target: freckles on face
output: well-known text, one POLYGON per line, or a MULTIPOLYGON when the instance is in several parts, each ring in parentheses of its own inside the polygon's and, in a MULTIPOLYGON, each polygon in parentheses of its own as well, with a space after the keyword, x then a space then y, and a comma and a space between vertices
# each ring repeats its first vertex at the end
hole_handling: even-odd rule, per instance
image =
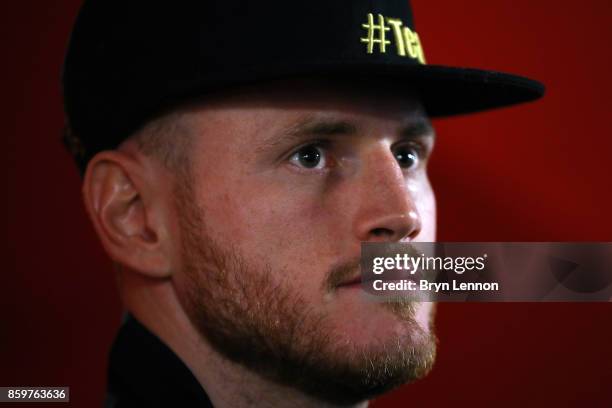
POLYGON ((260 93, 246 104, 238 101, 196 109, 189 117, 197 141, 193 144, 190 187, 185 204, 187 217, 181 217, 185 266, 178 275, 184 277, 185 306, 201 334, 232 360, 262 368, 262 360, 284 378, 293 366, 298 383, 306 377, 315 379, 318 387, 340 379, 359 389, 368 380, 389 387, 420 377, 430 369, 435 353, 435 336, 432 329, 432 304, 415 302, 376 302, 366 298, 358 283, 360 243, 371 240, 401 241, 434 238, 435 202, 424 168, 432 146, 430 126, 422 114, 415 113, 414 104, 372 108, 371 101, 331 97, 327 93, 296 104, 285 98, 270 100, 268 93, 262 98, 260 93))
POLYGON ((408 217, 419 218, 422 228, 414 239, 424 241, 435 240, 435 200, 424 169, 403 171, 392 157, 409 157, 412 141, 395 135, 402 121, 394 117, 369 116, 351 106, 335 110, 322 109, 316 104, 288 109, 273 105, 223 106, 196 110, 189 119, 198 137, 194 150, 194 175, 197 203, 204 213, 209 232, 220 241, 237 247, 251 261, 274 270, 288 272, 304 291, 312 292, 318 289, 332 265, 357 258, 362 237, 354 232, 355 219, 364 214, 384 218, 383 212, 406 212, 408 217), (378 163, 382 176, 360 177, 361 163, 369 160, 364 152, 373 150, 361 147, 380 143, 378 139, 391 135, 391 140, 386 142, 388 165, 378 163), (392 194, 396 203, 385 210, 385 200, 378 198, 378 191, 385 191, 383 175, 392 172, 399 173, 400 187, 392 194), (369 207, 377 211, 359 211, 369 207), (389 171, 388 166, 398 167, 389 171))
POLYGON ((324 207, 323 193, 312 183, 303 183, 278 169, 285 165, 276 163, 276 156, 261 158, 256 141, 265 135, 281 130, 283 121, 278 112, 272 112, 268 109, 225 109, 221 110, 202 110, 190 118, 192 127, 196 128, 200 137, 194 148, 193 177, 196 200, 204 215, 209 235, 227 247, 234 247, 257 268, 277 271, 274 277, 277 283, 289 276, 305 285, 304 290, 314 291, 323 278, 325 266, 313 265, 313 259, 328 259, 327 246, 321 245, 321 237, 325 236, 331 225, 331 213, 324 207), (307 264, 309 268, 299 267, 307 264))

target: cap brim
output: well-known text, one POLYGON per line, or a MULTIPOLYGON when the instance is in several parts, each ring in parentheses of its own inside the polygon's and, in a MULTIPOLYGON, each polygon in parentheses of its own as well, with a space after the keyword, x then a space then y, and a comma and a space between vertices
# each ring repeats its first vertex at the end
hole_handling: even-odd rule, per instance
POLYGON ((396 64, 380 61, 361 64, 352 62, 334 63, 306 63, 283 66, 276 65, 245 70, 238 73, 225 72, 196 84, 190 81, 176 88, 173 97, 200 96, 208 91, 272 80, 315 76, 324 78, 366 81, 370 84, 382 83, 418 94, 428 114, 432 117, 438 117, 472 113, 533 101, 543 97, 546 87, 538 81, 521 76, 495 71, 434 65, 416 65, 396 64))
POLYGON ((412 85, 417 89, 420 94, 426 110, 430 116, 446 116, 467 113, 471 113, 533 101, 542 97, 545 92, 545 85, 535 80, 511 74, 493 71, 432 65, 414 67, 408 75, 416 80, 412 85))
POLYGON ((329 65, 314 67, 303 72, 323 76, 337 74, 339 78, 348 78, 354 76, 372 83, 383 80, 401 89, 405 89, 417 92, 428 114, 433 117, 437 117, 471 113, 533 101, 543 97, 546 87, 538 81, 517 75, 495 71, 434 65, 416 65, 392 64, 381 62, 381 63, 329 65))

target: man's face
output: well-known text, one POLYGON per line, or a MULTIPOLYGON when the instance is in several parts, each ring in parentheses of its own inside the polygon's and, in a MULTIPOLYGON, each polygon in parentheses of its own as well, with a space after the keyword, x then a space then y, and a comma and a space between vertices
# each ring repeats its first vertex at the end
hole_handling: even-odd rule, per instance
POLYGON ((189 177, 184 177, 176 190, 179 271, 174 276, 176 290, 189 317, 205 339, 223 355, 275 381, 285 382, 326 400, 338 402, 357 402, 424 375, 430 369, 435 353, 431 303, 406 303, 386 304, 366 299, 359 283, 360 242, 365 241, 435 241, 435 199, 425 170, 433 144, 433 131, 416 98, 379 91, 356 91, 344 86, 329 89, 309 83, 288 83, 222 97, 188 109, 181 119, 193 139, 189 177))

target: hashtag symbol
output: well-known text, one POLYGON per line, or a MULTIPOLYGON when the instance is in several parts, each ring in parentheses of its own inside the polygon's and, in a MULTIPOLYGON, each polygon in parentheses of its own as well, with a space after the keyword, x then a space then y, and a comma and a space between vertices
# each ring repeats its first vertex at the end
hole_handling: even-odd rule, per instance
POLYGON ((386 45, 390 44, 390 41, 385 39, 385 33, 391 29, 385 25, 385 21, 384 17, 380 14, 378 14, 378 25, 374 24, 374 17, 372 13, 368 13, 367 16, 368 20, 367 24, 362 24, 362 27, 367 30, 367 37, 360 39, 362 43, 367 43, 367 53, 372 55, 374 48, 374 44, 379 44, 379 50, 382 54, 386 52, 386 45), (377 39, 376 36, 377 32, 378 34, 377 39))

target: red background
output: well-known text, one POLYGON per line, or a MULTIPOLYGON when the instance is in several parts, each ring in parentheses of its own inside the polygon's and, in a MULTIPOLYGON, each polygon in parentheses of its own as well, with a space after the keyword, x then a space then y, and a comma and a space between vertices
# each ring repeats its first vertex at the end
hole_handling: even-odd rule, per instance
MULTIPOLYGON (((435 1, 413 0, 416 20, 429 62, 505 70, 539 78, 549 87, 547 97, 538 103, 483 114, 436 121, 439 138, 430 171, 439 201, 439 241, 612 241, 611 139, 609 129, 612 61, 609 42, 612 37, 612 4, 607 0, 560 1, 504 0, 435 1)), ((0 385, 70 385, 73 407, 100 406, 105 390, 106 355, 122 314, 114 284, 111 265, 103 252, 80 204, 79 176, 59 141, 63 121, 58 79, 65 44, 80 1, 71 0, 3 2, 1 17, 2 93, 1 150, 2 204, 1 255, 8 263, 0 275, 0 385)), ((439 357, 430 377, 378 400, 374 406, 418 405, 425 406, 463 405, 478 406, 612 406, 612 304, 441 304, 438 317, 439 357)))

